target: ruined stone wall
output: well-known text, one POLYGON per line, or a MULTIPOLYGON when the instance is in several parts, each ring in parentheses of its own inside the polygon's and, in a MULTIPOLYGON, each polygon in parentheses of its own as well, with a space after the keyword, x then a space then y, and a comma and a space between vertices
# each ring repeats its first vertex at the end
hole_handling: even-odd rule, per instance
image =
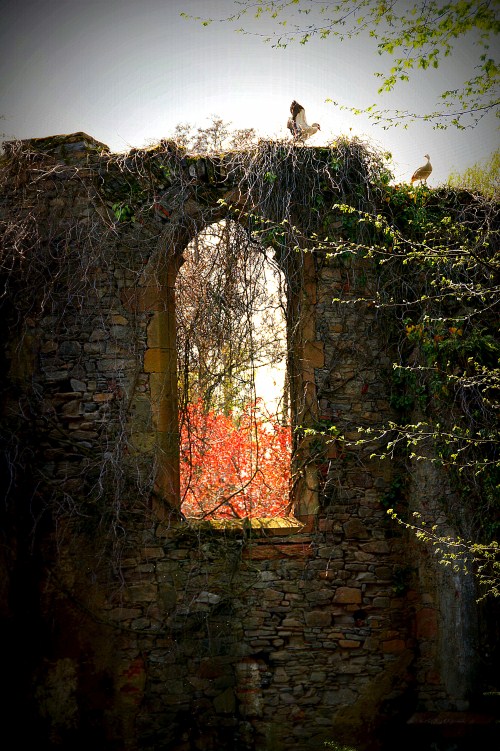
MULTIPOLYGON (((213 202, 212 220, 222 216, 217 199, 233 190, 230 179, 207 162, 192 162, 163 148, 163 163, 186 177, 175 195, 162 183, 162 200, 122 224, 116 218, 116 186, 105 149, 84 134, 32 143, 27 155, 9 155, 9 186, 3 205, 3 221, 27 233, 19 248, 19 274, 6 276, 23 305, 6 307, 3 422, 18 441, 4 441, 13 468, 22 447, 23 462, 12 475, 7 497, 11 549, 18 537, 33 533, 33 518, 41 519, 30 546, 3 563, 12 594, 4 612, 13 634, 26 615, 16 588, 21 568, 37 582, 28 606, 42 635, 17 681, 41 748, 170 749, 306 750, 320 748, 324 740, 338 740, 371 750, 409 741, 406 724, 416 710, 465 709, 464 679, 447 674, 442 662, 443 615, 437 577, 424 549, 415 545, 387 518, 385 501, 405 467, 371 457, 373 446, 347 452, 331 443, 324 452, 304 438, 298 455, 307 456, 298 524, 224 528, 187 525, 174 510, 176 421, 172 291, 181 250, 201 225, 199 201, 213 202), (43 302, 29 283, 37 262, 30 249, 50 254, 43 302), (24 503, 34 515, 20 512, 24 503)), ((304 266, 302 337, 295 393, 310 424, 336 424, 354 440, 359 426, 372 427, 390 415, 391 330, 373 306, 332 304, 334 298, 352 299, 378 279, 367 261, 329 260, 308 254, 304 266)), ((135 154, 126 167, 131 173, 150 157, 135 154)))

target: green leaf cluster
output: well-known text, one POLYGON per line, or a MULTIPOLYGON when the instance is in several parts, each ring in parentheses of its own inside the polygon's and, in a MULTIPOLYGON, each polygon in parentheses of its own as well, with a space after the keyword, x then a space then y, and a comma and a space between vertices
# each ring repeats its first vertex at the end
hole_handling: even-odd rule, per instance
MULTIPOLYGON (((388 110, 376 105, 361 109, 353 106, 341 106, 355 114, 365 113, 384 127, 404 124, 416 119, 432 122, 437 129, 452 126, 459 128, 476 123, 490 110, 498 113, 500 65, 496 57, 498 47, 496 39, 500 31, 500 20, 497 1, 469 0, 428 0, 424 3, 415 0, 390 2, 378 0, 338 0, 318 2, 314 0, 239 0, 234 3, 235 12, 221 20, 232 25, 247 15, 264 20, 271 33, 262 33, 263 40, 277 48, 284 48, 293 43, 304 45, 315 39, 339 42, 360 36, 371 42, 383 60, 389 62, 388 70, 372 72, 379 81, 378 94, 392 91, 398 84, 411 82, 415 70, 437 70, 447 58, 451 58, 460 44, 471 42, 470 48, 476 57, 458 88, 441 91, 436 109, 430 112, 388 110)), ((191 17, 206 26, 214 19, 191 17)), ((252 33, 243 27, 236 30, 243 33, 252 33)))

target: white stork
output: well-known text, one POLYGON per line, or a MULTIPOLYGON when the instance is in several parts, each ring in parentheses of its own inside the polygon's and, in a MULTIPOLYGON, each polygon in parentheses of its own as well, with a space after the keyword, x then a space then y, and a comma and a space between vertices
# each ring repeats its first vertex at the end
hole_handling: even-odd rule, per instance
POLYGON ((320 126, 317 122, 310 125, 307 122, 304 107, 294 100, 293 100, 290 107, 291 117, 288 118, 287 126, 291 133, 294 141, 299 142, 303 142, 308 138, 320 130, 320 126))

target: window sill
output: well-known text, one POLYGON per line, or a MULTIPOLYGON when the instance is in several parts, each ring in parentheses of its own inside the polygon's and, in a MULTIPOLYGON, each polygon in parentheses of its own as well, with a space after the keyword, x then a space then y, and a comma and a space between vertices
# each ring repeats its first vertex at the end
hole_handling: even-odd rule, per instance
POLYGON ((292 517, 263 518, 241 519, 229 519, 199 520, 188 516, 187 520, 188 524, 195 528, 207 531, 230 533, 246 532, 251 534, 252 537, 286 536, 298 534, 305 531, 305 525, 298 520, 292 517))

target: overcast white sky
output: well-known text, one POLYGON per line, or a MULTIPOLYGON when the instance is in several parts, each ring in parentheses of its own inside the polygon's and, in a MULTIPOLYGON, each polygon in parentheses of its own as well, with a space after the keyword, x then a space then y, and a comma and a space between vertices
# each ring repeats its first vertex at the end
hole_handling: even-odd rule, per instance
MULTIPOLYGON (((292 98, 304 104, 309 121, 320 121, 322 131, 310 141, 311 145, 324 143, 343 133, 354 133, 392 152, 396 178, 407 180, 428 151, 435 170, 428 183, 433 187, 446 180, 448 174, 485 158, 499 145, 498 119, 488 116, 475 129, 436 131, 427 123, 412 124, 407 131, 392 129, 387 131, 363 118, 348 115, 325 101, 328 97, 347 105, 365 106, 376 101, 377 80, 373 75, 384 63, 366 38, 344 43, 319 40, 278 50, 264 44, 259 37, 237 34, 229 24, 214 23, 205 29, 200 23, 180 18, 180 12, 223 17, 234 11, 234 0, 1 0, 0 31, 0 127, 6 138, 25 138, 84 131, 119 152, 170 136, 176 124, 188 122, 199 128, 207 125, 210 115, 217 114, 237 127, 255 127, 263 137, 288 137, 286 122, 292 98)), ((463 43, 454 58, 441 70, 419 74, 410 85, 398 87, 395 94, 383 99, 384 106, 427 110, 433 107, 437 93, 472 74, 473 62, 470 45, 463 43)), ((266 32, 266 22, 248 20, 250 30, 266 32)))

